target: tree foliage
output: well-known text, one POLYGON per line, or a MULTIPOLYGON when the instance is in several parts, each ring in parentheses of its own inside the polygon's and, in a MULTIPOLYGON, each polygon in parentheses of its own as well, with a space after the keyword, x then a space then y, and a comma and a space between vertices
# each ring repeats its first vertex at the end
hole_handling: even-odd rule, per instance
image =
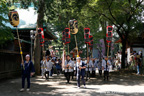
POLYGON ((6 0, 1 0, 0 3, 0 45, 4 44, 5 42, 9 40, 13 40, 13 33, 12 35, 10 27, 6 26, 5 24, 10 21, 7 19, 9 18, 5 18, 9 16, 8 15, 9 10, 7 6, 6 5, 6 0))
MULTIPOLYGON (((79 33, 77 34, 80 38, 77 39, 81 41, 83 41, 83 28, 86 27, 90 27, 91 31, 91 34, 94 35, 95 40, 96 42, 96 38, 98 38, 99 34, 101 39, 105 37, 106 27, 107 25, 111 25, 115 26, 115 33, 116 31, 122 40, 122 46, 123 44, 122 51, 122 68, 125 68, 125 57, 126 43, 128 39, 131 40, 131 38, 137 37, 140 32, 142 25, 140 17, 143 9, 143 7, 142 3, 144 0, 90 0, 71 0, 73 1, 66 0, 64 1, 62 0, 60 4, 61 4, 59 9, 62 11, 59 11, 60 21, 61 19, 60 25, 66 26, 68 21, 69 20, 74 18, 78 20, 79 24, 79 33), (100 31, 99 29, 101 26, 102 30, 100 31)), ((73 45, 70 46, 73 48, 73 45)), ((72 40, 74 40, 73 37, 72 40)), ((84 41, 83 44, 84 46, 84 41)))
MULTIPOLYGON (((21 7, 26 8, 27 8, 30 3, 33 2, 38 13, 39 13, 40 17, 38 17, 38 25, 44 23, 49 26, 49 30, 52 26, 53 28, 53 32, 59 32, 60 35, 66 26, 67 28, 68 26, 68 21, 72 19, 74 19, 78 20, 78 23, 79 31, 77 35, 78 45, 80 49, 85 49, 81 46, 84 46, 84 30, 82 30, 86 27, 88 27, 91 29, 91 33, 94 37, 94 43, 97 43, 99 39, 104 38, 105 38, 106 28, 107 25, 114 25, 116 31, 122 40, 123 49, 122 52, 122 68, 126 67, 125 66, 125 59, 126 41, 129 39, 134 37, 136 33, 139 33, 140 26, 142 25, 139 18, 143 9, 142 3, 144 0, 18 0, 16 1, 21 3, 21 7), (42 10, 38 9, 42 7, 42 10)), ((75 46, 74 39, 72 35, 71 37, 70 50, 72 50, 75 46)))

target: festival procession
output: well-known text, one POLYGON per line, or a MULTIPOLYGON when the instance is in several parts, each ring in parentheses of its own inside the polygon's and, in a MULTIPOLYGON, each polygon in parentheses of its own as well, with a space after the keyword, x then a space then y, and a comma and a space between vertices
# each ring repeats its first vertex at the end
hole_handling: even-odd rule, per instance
POLYGON ((0 91, 0 96, 72 96, 80 96, 84 95, 89 96, 142 96, 144 95, 144 45, 144 0, 121 0, 123 1, 115 0, 71 0, 73 1, 65 0, 2 0, 0 3, 0 34, 1 32, 0 41, 0 91))

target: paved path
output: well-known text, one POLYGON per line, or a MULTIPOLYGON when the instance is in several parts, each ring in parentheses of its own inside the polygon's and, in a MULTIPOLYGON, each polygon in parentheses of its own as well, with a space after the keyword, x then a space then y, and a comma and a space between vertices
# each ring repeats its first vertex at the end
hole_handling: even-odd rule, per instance
POLYGON ((144 96, 144 77, 142 76, 137 76, 132 74, 128 74, 122 75, 118 73, 111 74, 111 77, 110 81, 106 82, 105 82, 101 79, 103 78, 98 76, 95 78, 91 78, 88 82, 87 80, 86 85, 87 88, 85 90, 82 85, 80 89, 79 90, 76 86, 76 81, 71 81, 71 84, 67 84, 65 83, 66 81, 63 75, 57 76, 56 74, 47 81, 45 79, 41 79, 40 75, 31 79, 31 88, 30 92, 19 92, 19 90, 21 86, 21 78, 5 80, 0 82, 0 96, 144 96))

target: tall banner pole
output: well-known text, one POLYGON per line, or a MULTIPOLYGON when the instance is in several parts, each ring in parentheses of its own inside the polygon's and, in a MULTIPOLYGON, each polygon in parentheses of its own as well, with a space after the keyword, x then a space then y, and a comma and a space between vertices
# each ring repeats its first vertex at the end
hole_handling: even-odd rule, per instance
POLYGON ((19 35, 17 26, 16 28, 17 34, 19 46, 20 50, 21 58, 23 66, 23 69, 25 69, 24 65, 23 54, 21 45, 19 35))
POLYGON ((78 46, 77 42, 76 33, 74 36, 76 45, 77 55, 78 56, 79 55, 78 50, 78 46))
POLYGON ((93 58, 93 49, 91 49, 91 58, 93 58))
POLYGON ((62 63, 62 67, 64 71, 65 58, 65 44, 63 42, 63 50, 62 63))
MULTIPOLYGON (((108 60, 109 52, 109 43, 108 41, 108 45, 107 54, 106 65, 109 65, 108 64, 108 60)), ((106 66, 106 71, 107 69, 107 67, 109 66, 106 66)))
POLYGON ((107 44, 108 43, 107 56, 107 60, 108 62, 109 50, 110 46, 110 42, 112 42, 112 38, 113 34, 112 35, 113 27, 111 26, 107 26, 106 39, 107 44))
POLYGON ((69 54, 69 42, 68 44, 68 56, 69 54))
POLYGON ((86 43, 87 51, 87 58, 89 55, 88 52, 89 54, 88 49, 88 43, 86 43))
POLYGON ((107 59, 109 55, 109 42, 108 44, 107 55, 107 59))
POLYGON ((76 46, 77 53, 77 57, 79 57, 78 48, 77 40, 76 35, 78 32, 78 24, 77 20, 73 19, 74 20, 70 20, 69 23, 70 32, 74 35, 76 46))
POLYGON ((17 34, 18 40, 20 51, 21 58, 23 67, 24 71, 25 69, 23 57, 22 47, 21 46, 20 39, 17 26, 19 25, 19 17, 18 12, 14 10, 10 10, 9 14, 8 15, 10 23, 13 27, 16 27, 17 34))

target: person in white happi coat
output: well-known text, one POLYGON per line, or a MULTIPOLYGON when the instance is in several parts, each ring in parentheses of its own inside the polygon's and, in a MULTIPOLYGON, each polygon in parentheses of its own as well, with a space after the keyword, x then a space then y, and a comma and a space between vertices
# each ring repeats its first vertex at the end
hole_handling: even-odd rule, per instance
POLYGON ((43 79, 45 73, 46 61, 46 60, 44 56, 42 61, 41 59, 41 75, 43 79))
POLYGON ((50 74, 52 73, 50 73, 52 68, 52 63, 50 59, 51 58, 47 56, 46 58, 47 58, 46 62, 46 66, 45 70, 46 70, 45 74, 45 78, 48 79, 50 74))
POLYGON ((109 71, 112 70, 112 66, 111 57, 109 57, 108 61, 109 67, 109 71))
POLYGON ((92 72, 91 76, 94 77, 96 76, 96 70, 95 59, 93 58, 91 58, 91 60, 93 64, 92 68, 92 72))
POLYGON ((94 66, 93 70, 95 70, 95 72, 98 65, 99 60, 96 58, 95 58, 94 62, 94 66))
POLYGON ((109 69, 110 65, 109 62, 105 62, 108 61, 108 58, 103 58, 102 63, 102 68, 104 71, 104 82, 106 78, 108 82, 109 74, 109 69))
POLYGON ((97 63, 97 67, 99 71, 99 75, 102 76, 102 60, 100 59, 97 63))
POLYGON ((76 59, 73 59, 74 67, 74 76, 76 76, 76 59))
POLYGON ((90 57, 87 57, 86 67, 85 71, 86 69, 86 79, 87 81, 89 77, 90 80, 90 73, 92 73, 92 69, 94 66, 92 60, 90 60, 90 57))
POLYGON ((80 57, 77 57, 76 65, 77 75, 76 73, 77 79, 77 85, 79 89, 80 87, 80 80, 81 78, 84 85, 84 88, 86 88, 85 83, 84 77, 85 75, 85 68, 86 68, 85 64, 81 59, 80 57))
POLYGON ((72 81, 74 78, 75 68, 76 64, 75 63, 77 62, 74 61, 74 57, 71 64, 71 70, 70 74, 72 81))
POLYGON ((67 80, 67 83, 69 83, 70 79, 71 72, 73 72, 74 64, 75 63, 71 60, 69 55, 66 56, 65 65, 65 76, 67 80))

